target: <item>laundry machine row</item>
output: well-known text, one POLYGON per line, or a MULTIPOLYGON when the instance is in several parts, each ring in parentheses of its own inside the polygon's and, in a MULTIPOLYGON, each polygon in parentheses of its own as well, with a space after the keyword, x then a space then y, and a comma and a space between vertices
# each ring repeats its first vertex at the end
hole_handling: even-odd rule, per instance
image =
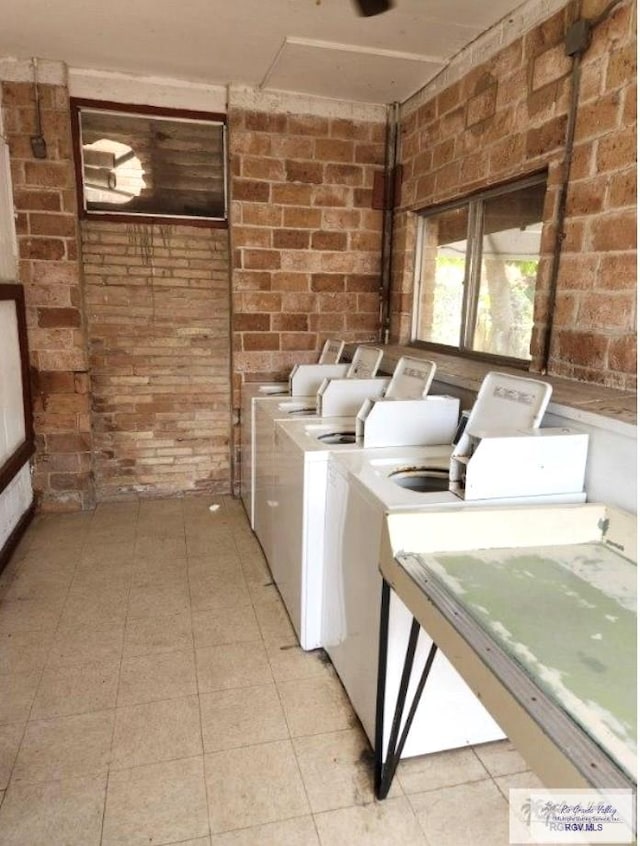
MULTIPOLYGON (((538 429, 551 392, 544 382, 492 373, 486 377, 462 434, 454 445, 425 448, 365 449, 358 453, 333 454, 329 465, 326 498, 321 639, 373 747, 375 730, 382 581, 378 569, 380 542, 386 515, 401 511, 464 513, 479 507, 509 507, 583 502, 588 436, 575 430, 538 429), (510 420, 512 428, 505 430, 504 419, 510 420)), ((421 699, 403 750, 403 758, 498 739, 504 734, 474 694, 441 653, 437 653, 429 679, 430 695, 421 699)), ((396 596, 392 595, 387 638, 385 706, 382 748, 386 748, 391 729, 393 706, 397 699, 412 617, 396 596)), ((432 643, 423 631, 418 640, 415 666, 423 666, 432 643)), ((418 669, 410 678, 409 702, 419 682, 418 669)))
POLYGON ((344 346, 344 341, 328 340, 325 344, 318 363, 294 365, 287 383, 243 383, 241 391, 241 437, 242 451, 241 474, 241 498, 250 521, 251 528, 255 529, 256 455, 258 440, 262 446, 264 432, 260 431, 261 423, 271 429, 270 421, 279 415, 287 418, 291 415, 310 415, 315 413, 317 392, 324 384, 331 384, 326 380, 339 379, 353 379, 375 376, 383 354, 379 348, 361 346, 357 347, 350 362, 340 362, 344 346), (261 422, 257 414, 259 405, 268 399, 272 401, 264 403, 265 417, 261 422))

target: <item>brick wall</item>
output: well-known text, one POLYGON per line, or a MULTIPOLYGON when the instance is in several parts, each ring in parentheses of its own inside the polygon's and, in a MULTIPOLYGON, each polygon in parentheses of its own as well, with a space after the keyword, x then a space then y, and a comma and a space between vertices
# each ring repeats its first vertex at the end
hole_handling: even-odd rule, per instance
MULTIPOLYGON (((540 352, 554 233, 552 224, 558 193, 568 103, 570 60, 564 54, 564 35, 574 12, 571 4, 411 111, 406 107, 402 127, 401 155, 404 167, 401 208, 396 220, 392 333, 395 340, 405 341, 409 338, 412 301, 412 267, 415 237, 415 210, 547 167, 549 174, 532 350, 534 357, 540 352)), ((583 59, 576 141, 571 177, 563 248, 554 313, 550 372, 560 376, 632 390, 636 383, 636 69, 635 4, 626 2, 615 8, 611 16, 594 30, 592 42, 583 59)), ((584 0, 581 14, 592 19, 606 7, 604 0, 584 0)))
POLYGON ((354 341, 375 339, 378 325, 378 300, 382 214, 371 209, 374 172, 382 168, 384 157, 384 124, 308 115, 232 110, 229 115, 231 164, 231 215, 233 254, 233 330, 235 371, 249 380, 285 377, 295 362, 313 360, 325 337, 336 336, 354 341))
POLYGON ((228 233, 224 230, 182 226, 130 225, 84 220, 81 229, 91 377, 95 485, 98 500, 133 494, 164 495, 186 492, 230 492, 229 286, 228 233))
POLYGON ((40 85, 43 132, 47 142, 47 158, 39 161, 33 157, 30 140, 36 129, 33 86, 29 83, 1 82, 4 122, 10 153, 19 249, 19 280, 25 288, 33 388, 36 446, 33 483, 39 506, 46 509, 76 509, 90 506, 93 500, 91 473, 91 444, 87 365, 78 255, 74 176, 70 139, 68 94, 64 86, 40 85))
MULTIPOLYGON (((377 340, 379 315, 380 257, 382 213, 372 209, 373 174, 384 166, 384 122, 231 108, 229 114, 229 136, 231 171, 232 288, 234 368, 234 408, 240 408, 240 382, 286 378, 294 363, 314 361, 324 340, 329 336, 351 341, 377 340)), ((234 437, 239 461, 239 439, 237 430, 234 437)))

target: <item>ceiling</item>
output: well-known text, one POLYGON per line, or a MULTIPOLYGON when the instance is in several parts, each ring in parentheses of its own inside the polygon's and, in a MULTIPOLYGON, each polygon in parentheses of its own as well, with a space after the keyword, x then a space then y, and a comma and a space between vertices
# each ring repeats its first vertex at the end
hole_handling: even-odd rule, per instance
POLYGON ((374 103, 402 102, 436 75, 458 51, 518 6, 521 0, 396 0, 393 9, 374 17, 359 17, 354 0, 110 0, 102 3, 92 0, 0 0, 0 56, 60 60, 73 67, 170 78, 220 85, 236 84, 259 88, 304 93, 341 100, 374 103))

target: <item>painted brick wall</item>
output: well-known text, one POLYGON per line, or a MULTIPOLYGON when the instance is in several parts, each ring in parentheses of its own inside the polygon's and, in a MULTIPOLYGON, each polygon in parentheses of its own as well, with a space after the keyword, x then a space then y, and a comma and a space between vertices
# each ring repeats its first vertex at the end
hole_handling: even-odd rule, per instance
POLYGON ((96 496, 100 500, 138 493, 156 496, 203 491, 222 493, 230 492, 230 361, 228 233, 224 230, 182 226, 130 225, 98 221, 83 221, 81 231, 90 360, 96 496))
POLYGON ((87 365, 78 252, 74 176, 70 139, 68 93, 64 86, 40 85, 43 130, 47 143, 47 160, 38 160, 33 157, 29 138, 36 133, 34 95, 31 83, 1 82, 4 122, 10 153, 19 249, 19 280, 25 288, 33 388, 36 441, 33 484, 39 506, 45 509, 67 510, 88 507, 93 501, 91 466, 91 443, 87 365))
MULTIPOLYGON (((592 42, 583 59, 580 99, 563 249, 554 314, 550 372, 561 376, 633 390, 636 384, 636 67, 635 2, 617 6, 610 18, 594 29, 592 42)), ((401 203, 402 211, 397 215, 392 329, 394 340, 409 340, 415 221, 412 211, 549 166, 542 259, 539 274, 532 353, 540 350, 554 232, 552 222, 557 198, 567 115, 570 61, 564 54, 564 36, 574 10, 570 5, 443 90, 403 117, 401 149, 404 169, 401 203)), ((604 0, 584 0, 581 15, 592 19, 606 7, 604 0)))

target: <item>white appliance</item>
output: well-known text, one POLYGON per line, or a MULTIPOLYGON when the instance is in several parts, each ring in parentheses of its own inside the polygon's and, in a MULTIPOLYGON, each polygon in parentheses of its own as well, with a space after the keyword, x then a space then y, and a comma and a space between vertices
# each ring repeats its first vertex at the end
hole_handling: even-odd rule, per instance
MULTIPOLYGON (((254 524, 254 502, 253 493, 255 482, 255 466, 254 462, 255 448, 255 400, 259 398, 288 395, 293 374, 297 372, 299 365, 295 365, 287 382, 256 383, 246 382, 241 383, 241 450, 240 477, 240 495, 252 528, 254 524)), ((344 347, 344 341, 335 339, 327 339, 324 344, 317 363, 319 365, 336 365, 340 360, 344 347)), ((338 375, 348 371, 349 363, 341 366, 334 372, 338 375)), ((318 379, 318 385, 329 371, 325 370, 318 379)))
MULTIPOLYGON (((323 595, 322 641, 373 746, 375 727, 381 582, 377 564, 385 515, 399 511, 463 511, 479 506, 582 502, 588 436, 570 431, 529 429, 509 439, 519 444, 519 450, 508 451, 504 461, 495 453, 493 468, 483 464, 484 473, 499 480, 487 499, 465 499, 466 490, 450 480, 450 469, 466 458, 467 471, 473 465, 480 427, 490 429, 492 422, 504 420, 505 403, 513 423, 539 425, 551 390, 544 383, 489 373, 474 405, 465 432, 452 452, 452 447, 376 449, 332 456, 328 470, 323 595), (559 440, 568 445, 545 478, 550 492, 541 493, 538 478, 529 493, 530 446, 543 442, 555 444, 550 455, 555 455, 559 440), (517 402, 520 388, 529 396, 531 401, 517 402)), ((438 653, 428 681, 429 692, 420 703, 403 752, 404 758, 503 737, 503 733, 444 657, 438 653)), ((391 601, 385 702, 396 703, 411 617, 395 596, 391 601)), ((422 632, 418 642, 417 665, 423 664, 432 642, 422 632)), ((384 746, 388 740, 393 706, 385 707, 384 746)), ((416 688, 419 672, 411 677, 410 694, 416 688)))
POLYGON ((277 459, 275 455, 275 421, 281 419, 312 419, 316 414, 316 393, 323 384, 331 392, 332 378, 335 368, 343 368, 338 381, 346 386, 346 390, 339 390, 335 406, 341 408, 341 413, 355 416, 365 397, 382 393, 389 383, 389 378, 374 378, 383 356, 379 348, 359 346, 355 352, 351 363, 346 365, 301 365, 292 376, 292 390, 296 393, 289 397, 266 397, 255 399, 253 405, 250 447, 251 451, 250 463, 251 469, 250 483, 247 495, 251 526, 258 537, 268 562, 272 556, 273 521, 271 512, 277 468, 277 459), (310 396, 302 396, 298 394, 299 389, 311 392, 310 396))
MULTIPOLYGON (((274 474, 266 504, 270 523, 266 544, 261 541, 275 581, 279 589, 303 649, 314 649, 321 645, 323 548, 325 535, 324 516, 328 460, 333 451, 359 451, 363 449, 363 440, 357 441, 354 416, 343 416, 308 420, 278 420, 275 427, 274 474)), ((415 437, 415 428, 411 422, 411 414, 405 414, 405 401, 411 410, 420 401, 429 412, 431 424, 425 415, 421 420, 420 437, 428 443, 449 442, 456 427, 459 414, 459 400, 451 397, 427 397, 421 400, 402 400, 392 397, 364 404, 374 418, 377 407, 387 406, 395 412, 388 420, 387 436, 392 442, 399 437, 415 437)), ((417 360, 403 358, 398 364, 388 392, 397 391, 406 396, 422 396, 433 378, 434 364, 417 360), (406 373, 413 368, 413 375, 406 373)), ((363 423, 366 428, 366 415, 362 414, 363 423)))

